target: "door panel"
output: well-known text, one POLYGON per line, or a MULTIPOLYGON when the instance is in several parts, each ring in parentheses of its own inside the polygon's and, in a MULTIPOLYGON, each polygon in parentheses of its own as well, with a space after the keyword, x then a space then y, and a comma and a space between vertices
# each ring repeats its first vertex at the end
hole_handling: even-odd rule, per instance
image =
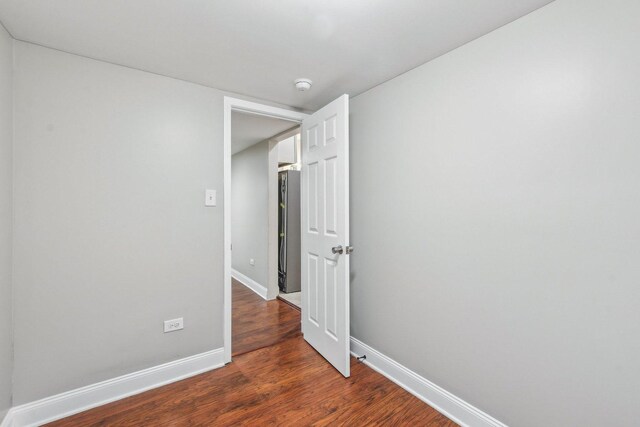
POLYGON ((349 257, 346 249, 341 253, 333 253, 332 248, 340 246, 344 248, 349 246, 348 165, 348 96, 344 95, 304 120, 302 126, 302 204, 302 279, 302 326, 305 339, 339 371, 345 376, 349 377, 349 283, 349 257))

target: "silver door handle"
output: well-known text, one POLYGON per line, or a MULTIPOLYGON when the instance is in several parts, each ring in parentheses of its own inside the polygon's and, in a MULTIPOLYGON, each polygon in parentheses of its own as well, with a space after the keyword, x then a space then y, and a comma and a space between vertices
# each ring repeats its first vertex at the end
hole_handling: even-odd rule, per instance
POLYGON ((351 246, 346 246, 346 248, 344 248, 340 245, 332 248, 332 253, 335 254, 344 254, 342 253, 350 254, 353 252, 354 248, 351 246))

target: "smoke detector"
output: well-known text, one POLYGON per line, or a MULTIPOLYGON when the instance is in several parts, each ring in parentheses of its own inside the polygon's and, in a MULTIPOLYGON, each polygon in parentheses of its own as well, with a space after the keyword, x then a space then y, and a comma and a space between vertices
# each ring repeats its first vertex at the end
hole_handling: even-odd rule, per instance
POLYGON ((306 91, 310 89, 312 85, 312 81, 310 79, 304 78, 299 78, 294 81, 295 86, 298 91, 306 91))

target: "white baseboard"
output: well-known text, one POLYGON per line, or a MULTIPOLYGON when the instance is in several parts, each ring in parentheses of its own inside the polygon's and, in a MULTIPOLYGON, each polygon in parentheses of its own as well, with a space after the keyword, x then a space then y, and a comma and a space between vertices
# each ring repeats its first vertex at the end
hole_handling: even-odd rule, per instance
POLYGON ((422 377, 383 354, 356 339, 351 337, 350 347, 352 355, 357 356, 366 355, 365 364, 383 375, 455 422, 463 426, 476 427, 506 427, 506 425, 454 395, 422 377))
POLYGON ((262 298, 266 300, 268 299, 267 294, 268 291, 266 287, 262 285, 245 275, 234 269, 232 269, 232 277, 253 291, 262 298))
POLYGON ((14 426, 13 421, 12 409, 11 409, 5 414, 4 419, 0 420, 0 427, 12 427, 14 426))
MULTIPOLYGON (((211 370, 224 366, 224 352, 221 348, 143 370, 12 408, 0 423, 0 427, 28 427, 37 426, 50 422, 96 407, 211 370)), ((362 342, 351 337, 351 353, 357 356, 366 355, 364 363, 437 410, 462 426, 476 427, 507 427, 506 425, 456 396, 436 385, 362 342)))
POLYGON ((10 410, 0 427, 26 427, 37 426, 56 420, 99 406, 208 371, 224 366, 224 350, 220 348, 132 373, 91 385, 15 407, 10 410))

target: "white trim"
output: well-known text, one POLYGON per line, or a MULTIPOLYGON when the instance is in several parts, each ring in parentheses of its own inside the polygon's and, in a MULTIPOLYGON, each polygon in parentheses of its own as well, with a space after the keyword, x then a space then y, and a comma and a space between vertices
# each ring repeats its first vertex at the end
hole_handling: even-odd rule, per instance
POLYGON ((224 366, 223 354, 224 350, 220 348, 139 371, 56 395, 12 408, 0 427, 28 427, 41 425, 50 422, 158 387, 224 366))
POLYGON ((231 362, 232 340, 231 328, 232 324, 231 273, 232 268, 231 263, 231 164, 231 121, 232 111, 236 111, 287 120, 296 123, 301 123, 308 115, 303 113, 253 102, 231 97, 224 96, 224 143, 223 148, 224 162, 224 193, 223 197, 224 231, 224 292, 223 303, 224 307, 223 328, 224 362, 227 363, 231 362))
POLYGON ((13 418, 13 409, 10 409, 5 415, 5 416, 0 423, 0 427, 14 427, 13 418))
POLYGON ((225 363, 231 363, 232 339, 232 313, 231 284, 231 194, 231 124, 232 108, 233 102, 231 98, 224 97, 224 127, 223 131, 224 135, 223 147, 224 165, 223 215, 224 237, 223 286, 223 336, 224 358, 225 363))
POLYGON ((279 208, 278 203, 279 199, 278 176, 278 142, 274 139, 270 139, 268 143, 268 177, 267 181, 268 187, 268 254, 267 258, 268 266, 268 295, 276 297, 279 293, 278 279, 279 275, 278 271, 279 265, 279 239, 278 235, 279 221, 279 208))
POLYGON ((268 291, 268 299, 274 299, 279 295, 278 276, 279 240, 278 234, 279 220, 279 193, 278 176, 279 172, 278 167, 278 143, 301 132, 301 126, 298 125, 292 128, 272 137, 268 141, 268 243, 268 283, 267 287, 268 291))
POLYGON ((241 283, 261 297, 266 300, 268 300, 268 292, 267 288, 249 277, 245 275, 234 269, 232 269, 232 277, 241 283))
POLYGON ((462 426, 477 427, 507 427, 507 426, 484 412, 412 371, 390 358, 365 344, 355 338, 351 337, 351 353, 355 356, 367 355, 364 363, 449 418, 462 426))

